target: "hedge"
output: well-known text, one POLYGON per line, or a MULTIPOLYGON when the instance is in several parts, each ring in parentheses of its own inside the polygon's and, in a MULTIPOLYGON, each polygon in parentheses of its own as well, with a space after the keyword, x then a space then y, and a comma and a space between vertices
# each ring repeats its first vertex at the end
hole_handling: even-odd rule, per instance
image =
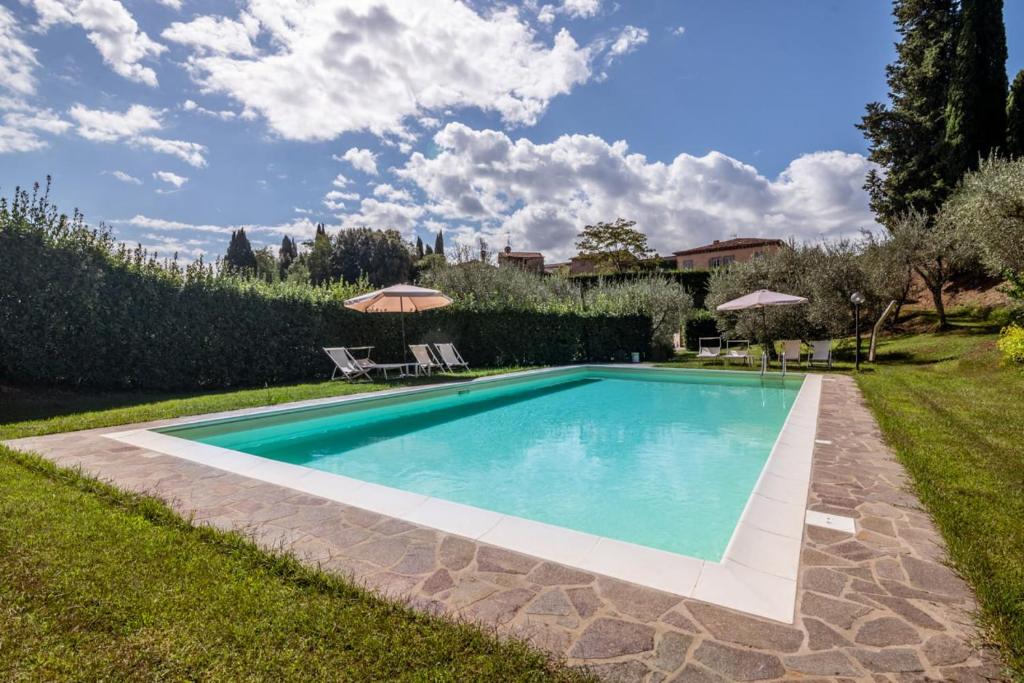
MULTIPOLYGON (((344 308, 338 291, 295 284, 274 285, 193 272, 191 276, 114 254, 109 243, 87 235, 56 238, 46 230, 5 221, 0 226, 0 379, 19 383, 169 390, 252 386, 327 377, 333 368, 321 346, 374 345, 376 359, 395 361, 402 356, 399 316, 389 314, 363 314, 344 308)), ((624 359, 630 351, 646 352, 651 346, 651 320, 641 316, 612 317, 527 312, 467 312, 451 308, 405 316, 408 341, 453 341, 471 365, 556 364, 624 359)))
POLYGON ((695 351, 699 350, 699 338, 704 337, 715 337, 720 336, 718 331, 715 317, 709 312, 705 310, 697 310, 684 322, 684 335, 685 345, 688 350, 695 351))
POLYGON ((609 282, 622 282, 655 275, 670 278, 688 290, 693 299, 693 303, 696 308, 703 308, 708 290, 710 275, 710 271, 702 270, 680 271, 676 270, 670 271, 655 270, 648 272, 629 272, 600 275, 594 274, 569 275, 569 280, 576 283, 585 288, 597 285, 600 281, 609 282))

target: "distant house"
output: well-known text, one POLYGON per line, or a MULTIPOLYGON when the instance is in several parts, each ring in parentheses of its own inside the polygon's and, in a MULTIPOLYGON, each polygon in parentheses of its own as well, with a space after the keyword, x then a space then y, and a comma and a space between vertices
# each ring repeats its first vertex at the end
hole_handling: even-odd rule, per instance
POLYGON ((498 253, 498 266, 503 268, 508 267, 513 267, 538 274, 543 274, 545 271, 544 255, 539 252, 522 252, 512 251, 511 246, 506 246, 503 251, 498 253))
POLYGON ((716 268, 728 265, 735 262, 744 262, 756 257, 771 253, 784 246, 785 242, 779 239, 749 238, 736 238, 727 240, 715 240, 710 244, 686 250, 674 252, 677 270, 703 270, 716 268))

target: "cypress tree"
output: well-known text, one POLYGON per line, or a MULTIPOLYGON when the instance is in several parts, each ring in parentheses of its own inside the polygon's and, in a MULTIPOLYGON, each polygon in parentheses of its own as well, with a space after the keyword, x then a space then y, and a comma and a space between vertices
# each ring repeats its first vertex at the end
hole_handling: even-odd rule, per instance
POLYGON ((225 266, 232 271, 246 273, 254 273, 257 265, 256 257, 243 228, 239 228, 237 231, 233 231, 224 260, 225 266))
POLYGON ((900 40, 896 45, 897 59, 886 68, 890 100, 888 105, 878 102, 870 103, 859 127, 870 143, 869 158, 884 168, 886 173, 869 172, 865 187, 869 193, 872 208, 882 224, 891 225, 908 210, 913 209, 932 215, 938 210, 949 191, 944 171, 946 153, 944 116, 949 88, 957 13, 954 0, 895 0, 893 14, 900 40))
POLYGON ((435 252, 433 252, 433 249, 429 244, 425 246, 425 255, 431 255, 435 252))
POLYGON ((324 226, 321 222, 317 227, 308 261, 308 266, 310 273, 310 281, 316 285, 332 280, 331 267, 331 241, 324 226))
POLYGON ((1007 126, 1006 107, 1008 85, 1006 71, 1007 52, 1005 28, 1003 17, 1003 0, 963 0, 954 56, 954 67, 946 110, 946 139, 949 146, 948 184, 955 184, 966 171, 976 168, 980 157, 986 157, 1004 145, 1007 126))
POLYGON ((1024 158, 1024 70, 1020 70, 1016 76, 1013 82, 1007 104, 1007 119, 1006 154, 1016 159, 1024 158))
POLYGON ((440 229, 435 240, 434 253, 444 256, 445 252, 444 241, 443 237, 443 233, 440 229))
POLYGON ((282 238, 282 243, 278 253, 278 268, 282 279, 284 279, 290 266, 298 255, 296 242, 286 235, 282 238))
POLYGON ((425 254, 424 249, 424 245, 422 239, 417 235, 415 245, 416 255, 418 259, 423 258, 425 254))

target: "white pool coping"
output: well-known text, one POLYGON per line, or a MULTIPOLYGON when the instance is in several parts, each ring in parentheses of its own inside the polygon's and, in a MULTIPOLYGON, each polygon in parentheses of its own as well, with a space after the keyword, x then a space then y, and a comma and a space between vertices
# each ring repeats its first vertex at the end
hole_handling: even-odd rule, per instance
MULTIPOLYGON (((338 475, 142 429, 106 433, 107 438, 281 486, 558 563, 786 623, 793 623, 799 565, 822 380, 821 375, 807 374, 720 562, 715 562, 655 549, 338 475)), ((236 411, 171 421, 159 428, 314 407, 487 384, 504 379, 557 373, 569 370, 599 370, 614 367, 638 368, 634 366, 585 365, 557 367, 481 378, 459 385, 436 385, 236 411)), ((671 373, 705 373, 709 371, 643 367, 671 373)), ((751 377, 749 372, 733 371, 751 377)))

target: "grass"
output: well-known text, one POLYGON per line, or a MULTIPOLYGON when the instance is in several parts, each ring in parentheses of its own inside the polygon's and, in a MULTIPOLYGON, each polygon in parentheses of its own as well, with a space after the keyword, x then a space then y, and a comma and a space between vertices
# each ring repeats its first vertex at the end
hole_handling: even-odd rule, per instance
POLYGON ((265 553, 237 535, 191 526, 156 500, 129 494, 31 456, 0 447, 0 652, 0 680, 137 680, 276 681, 280 680, 495 681, 583 681, 583 674, 558 665, 519 642, 499 639, 475 627, 424 616, 377 598, 339 578, 316 572, 289 558, 265 553))
POLYGON ((198 393, 72 391, 55 388, 25 388, 0 386, 0 441, 63 432, 114 426, 229 410, 272 405, 295 401, 348 395, 399 387, 444 382, 456 382, 517 369, 505 368, 438 374, 428 377, 412 378, 384 383, 350 383, 339 380, 251 389, 198 393))

